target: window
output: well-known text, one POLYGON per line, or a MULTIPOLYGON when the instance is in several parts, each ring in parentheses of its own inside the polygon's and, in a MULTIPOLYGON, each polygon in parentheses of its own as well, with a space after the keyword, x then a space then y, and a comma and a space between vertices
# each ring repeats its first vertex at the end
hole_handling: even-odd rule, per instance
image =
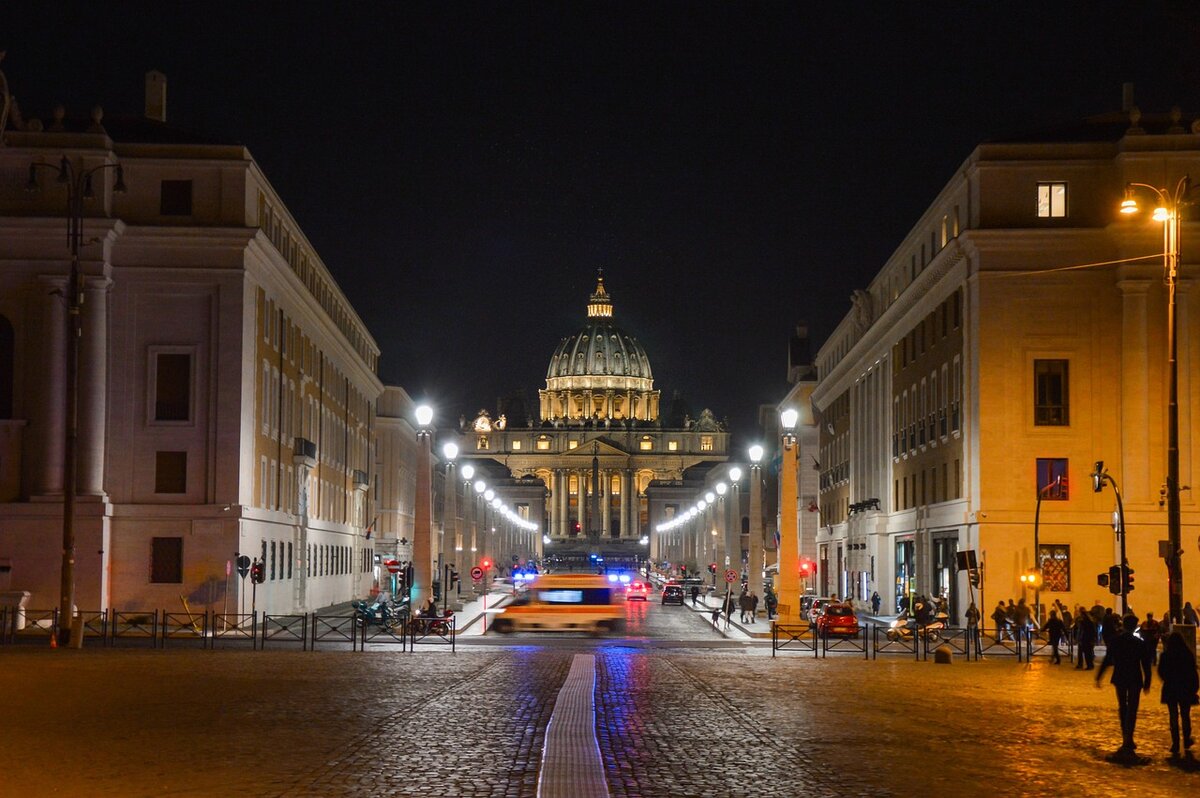
POLYGON ((1037 183, 1037 217, 1042 218, 1062 218, 1067 216, 1067 187, 1065 183, 1037 183))
POLYGON ((672 440, 668 441, 667 450, 672 452, 677 451, 679 446, 678 441, 672 440))
POLYGON ((1038 426, 1065 426, 1069 424, 1068 360, 1034 360, 1034 424, 1038 426))
POLYGON ((485 450, 489 449, 489 440, 487 436, 482 435, 477 437, 476 446, 477 450, 485 450))
POLYGON ((155 354, 155 376, 154 421, 190 421, 191 399, 191 355, 186 353, 170 353, 160 352, 155 354))
POLYGON ((292 580, 293 574, 293 553, 294 551, 292 542, 288 542, 287 547, 287 578, 292 580))
POLYGON ((536 444, 537 451, 546 451, 550 449, 551 442, 548 436, 542 436, 538 437, 536 444))
POLYGON ((649 436, 643 436, 639 442, 639 449, 643 451, 649 451, 653 449, 653 439, 649 436))
POLYGON ((1043 500, 1056 501, 1066 501, 1069 497, 1068 468, 1068 460, 1064 458, 1038 458, 1036 462, 1036 486, 1041 495, 1043 500))
POLYGON ((271 540, 270 547, 270 558, 269 577, 270 581, 274 581, 276 578, 276 542, 271 540))
POLYGON ((572 450, 577 448, 579 444, 579 440, 569 440, 568 443, 568 450, 572 450))
POLYGON ((167 216, 192 216, 192 180, 163 180, 161 184, 160 203, 160 215, 167 216))
POLYGON ((1038 563, 1042 572, 1043 582, 1042 590, 1054 592, 1067 592, 1071 591, 1070 582, 1070 546, 1057 544, 1040 544, 1038 554, 1038 563))
POLYGON ((516 451, 521 450, 522 446, 522 442, 519 440, 512 440, 511 443, 511 450, 516 451))
POLYGON ((155 583, 182 583, 182 559, 183 537, 152 537, 151 542, 151 561, 150 582, 155 583))
POLYGON ((700 439, 700 451, 713 451, 714 447, 714 440, 712 436, 703 435, 700 439))
POLYGON ((187 452, 160 451, 156 453, 155 476, 155 494, 181 494, 186 493, 187 452))

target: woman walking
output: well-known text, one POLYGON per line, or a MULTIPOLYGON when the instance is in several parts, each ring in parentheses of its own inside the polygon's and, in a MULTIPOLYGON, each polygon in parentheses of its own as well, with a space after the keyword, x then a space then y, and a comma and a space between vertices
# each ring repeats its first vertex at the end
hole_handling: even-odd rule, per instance
POLYGON ((1181 633, 1176 631, 1169 636, 1158 665, 1158 673, 1162 682, 1161 702, 1167 704, 1172 742, 1170 751, 1174 756, 1180 752, 1180 725, 1182 720, 1183 747, 1190 750, 1193 745, 1190 714, 1192 705, 1200 701, 1200 682, 1195 655, 1186 644, 1181 633))

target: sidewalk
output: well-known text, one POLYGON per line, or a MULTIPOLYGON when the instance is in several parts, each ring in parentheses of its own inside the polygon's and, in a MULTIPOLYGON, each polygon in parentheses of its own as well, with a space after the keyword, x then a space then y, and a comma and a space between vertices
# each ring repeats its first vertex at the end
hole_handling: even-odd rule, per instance
MULTIPOLYGON (((715 630, 727 639, 751 642, 758 640, 769 640, 771 636, 770 622, 763 617, 757 618, 755 624, 744 624, 739 621, 740 610, 736 609, 727 622, 723 613, 715 630)), ((712 627, 711 612, 722 605, 724 598, 724 593, 709 595, 701 595, 696 605, 692 605, 690 596, 686 597, 684 606, 701 615, 707 624, 712 627)))

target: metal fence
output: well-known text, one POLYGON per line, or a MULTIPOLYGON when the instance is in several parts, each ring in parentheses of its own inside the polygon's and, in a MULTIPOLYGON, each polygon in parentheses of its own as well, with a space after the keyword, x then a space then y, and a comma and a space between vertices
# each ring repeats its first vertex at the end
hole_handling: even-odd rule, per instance
POLYGON ((265 649, 268 642, 291 643, 299 643, 302 650, 307 650, 308 642, 308 613, 300 614, 274 615, 264 613, 261 627, 260 642, 261 647, 265 649))
POLYGON ((159 611, 122 612, 113 610, 111 614, 111 620, 109 624, 110 633, 109 638, 111 645, 115 646, 119 640, 144 641, 148 640, 152 648, 156 647, 156 642, 159 625, 159 611))
POLYGON ((161 622, 161 646, 166 649, 167 640, 183 640, 195 642, 199 642, 202 648, 207 647, 209 638, 209 613, 201 613, 198 617, 193 613, 174 613, 163 611, 161 622))
POLYGON ((452 653, 456 652, 455 618, 452 613, 442 617, 432 618, 416 616, 409 621, 408 626, 411 650, 415 650, 417 643, 448 644, 451 648, 452 653))
POLYGON ((774 658, 779 651, 796 650, 807 652, 812 651, 814 658, 818 655, 819 645, 815 626, 809 623, 787 624, 772 622, 772 657, 774 658))
POLYGON ((824 659, 830 651, 841 652, 861 653, 864 659, 869 659, 870 640, 867 627, 863 625, 852 635, 832 635, 818 631, 821 642, 821 655, 824 659))
POLYGON ((310 634, 311 650, 316 651, 318 642, 350 642, 352 652, 357 649, 357 619, 354 615, 346 616, 324 616, 313 614, 310 634))
POLYGON ((895 627, 875 625, 871 629, 872 651, 872 658, 877 659, 880 654, 887 655, 902 655, 911 656, 914 660, 919 658, 920 644, 919 633, 906 627, 895 627))

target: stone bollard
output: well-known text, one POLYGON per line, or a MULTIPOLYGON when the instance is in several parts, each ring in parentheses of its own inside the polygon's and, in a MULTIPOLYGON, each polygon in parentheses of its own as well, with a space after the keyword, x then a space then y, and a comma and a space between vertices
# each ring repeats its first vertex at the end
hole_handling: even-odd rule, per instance
POLYGON ((947 645, 943 644, 935 649, 934 654, 934 660, 935 664, 951 664, 953 661, 953 653, 951 648, 947 645))

